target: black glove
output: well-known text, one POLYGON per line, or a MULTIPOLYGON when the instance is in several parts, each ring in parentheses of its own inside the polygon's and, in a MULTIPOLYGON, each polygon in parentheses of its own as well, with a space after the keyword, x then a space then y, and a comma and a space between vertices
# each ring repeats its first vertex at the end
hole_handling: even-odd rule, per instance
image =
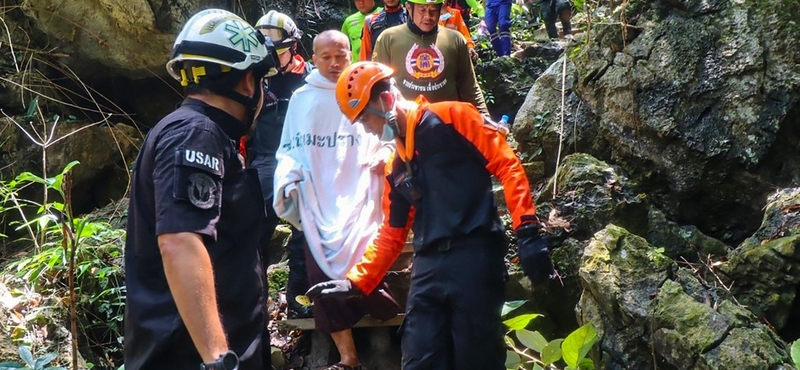
POLYGON ((320 298, 347 298, 362 295, 361 291, 350 282, 351 281, 346 279, 344 280, 335 280, 319 283, 313 286, 306 292, 306 296, 312 300, 316 300, 320 298))
POLYGON ((550 279, 551 276, 555 274, 550 257, 548 248, 549 242, 547 237, 539 233, 540 228, 538 224, 527 224, 520 227, 516 232, 518 239, 517 243, 519 250, 520 263, 525 274, 531 281, 534 285, 543 283, 550 279))

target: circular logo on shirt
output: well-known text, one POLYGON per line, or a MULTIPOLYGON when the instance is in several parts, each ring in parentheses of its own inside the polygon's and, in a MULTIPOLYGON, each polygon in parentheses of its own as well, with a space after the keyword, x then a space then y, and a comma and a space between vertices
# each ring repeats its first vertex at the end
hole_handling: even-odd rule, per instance
POLYGON ((435 44, 430 45, 430 48, 421 48, 418 44, 414 44, 407 53, 405 66, 407 73, 417 79, 427 78, 432 79, 436 78, 443 72, 445 64, 443 53, 435 44))
POLYGON ((188 198, 193 205, 201 209, 211 209, 217 202, 217 184, 211 177, 203 173, 198 172, 188 176, 189 183, 188 187, 188 198))

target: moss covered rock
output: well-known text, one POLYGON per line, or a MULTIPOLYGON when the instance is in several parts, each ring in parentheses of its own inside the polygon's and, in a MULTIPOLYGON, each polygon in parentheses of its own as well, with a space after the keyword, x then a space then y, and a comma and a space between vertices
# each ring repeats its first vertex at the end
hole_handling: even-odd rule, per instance
POLYGON ((791 369, 784 343, 765 325, 759 322, 755 315, 728 300, 710 305, 686 293, 680 283, 669 280, 662 286, 654 307, 653 316, 652 340, 655 351, 677 369, 717 370, 726 369, 764 369, 791 369))
POLYGON ((643 239, 618 226, 610 225, 597 233, 586 248, 581 262, 580 273, 581 282, 584 292, 576 309, 581 323, 592 322, 597 330, 599 335, 599 352, 596 358, 603 368, 635 369, 652 368, 650 349, 645 339, 645 335, 652 298, 658 294, 658 289, 668 277, 670 271, 675 268, 674 262, 660 254, 652 252, 652 247, 643 239))
POLYGON ((635 235, 615 225, 610 225, 606 228, 598 232, 586 248, 581 262, 580 275, 584 287, 595 299, 604 312, 615 313, 614 324, 625 326, 646 317, 650 300, 658 293, 659 286, 667 279, 669 271, 675 268, 674 261, 661 254, 654 251, 644 238, 635 235))
POLYGON ((689 261, 698 261, 698 259, 709 255, 721 257, 727 255, 729 249, 726 244, 701 232, 698 228, 692 225, 688 225, 682 226, 673 221, 669 220, 663 212, 655 207, 651 206, 648 212, 648 225, 647 238, 648 242, 660 248, 664 248, 664 253, 668 256, 674 259, 678 259, 683 258, 689 261))
POLYGON ((728 255, 728 262, 720 267, 735 295, 756 314, 765 318, 778 329, 783 329, 788 325, 790 331, 797 332, 800 328, 800 323, 792 319, 800 317, 800 304, 798 304, 797 291, 800 280, 800 188, 780 190, 769 198, 761 227, 750 237, 728 255))
POLYGON ((552 178, 536 201, 542 204, 542 213, 547 214, 552 208, 561 217, 570 223, 573 238, 586 239, 610 223, 619 225, 643 236, 647 229, 647 207, 643 196, 635 192, 635 186, 618 167, 612 166, 587 154, 578 153, 565 157, 560 167, 557 176, 552 178), (555 196, 553 191, 554 185, 556 189, 555 196))
POLYGON ((733 291, 743 304, 748 305, 753 312, 764 317, 778 329, 783 328, 788 322, 794 306, 797 293, 797 288, 800 281, 800 235, 794 235, 772 240, 762 245, 745 251, 734 251, 729 262, 720 268, 729 279, 733 291))
POLYGON ((738 369, 790 369, 786 345, 768 326, 760 322, 758 316, 736 303, 728 292, 708 283, 693 270, 678 267, 673 260, 658 252, 642 238, 614 225, 610 225, 596 234, 584 251, 580 271, 581 282, 584 292, 576 309, 580 323, 592 322, 598 331, 599 349, 594 355, 595 361, 604 369, 643 369, 648 368, 697 370, 738 369))

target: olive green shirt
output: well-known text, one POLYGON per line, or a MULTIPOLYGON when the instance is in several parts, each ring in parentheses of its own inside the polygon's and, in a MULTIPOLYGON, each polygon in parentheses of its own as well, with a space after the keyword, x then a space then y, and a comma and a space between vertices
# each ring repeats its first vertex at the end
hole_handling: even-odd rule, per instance
POLYGON ((372 60, 391 66, 394 70, 394 75, 398 88, 406 99, 413 100, 421 93, 429 102, 460 101, 471 103, 484 114, 489 114, 482 93, 477 81, 465 38, 459 32, 439 26, 437 34, 426 36, 419 35, 411 31, 407 25, 400 25, 384 30, 376 41, 372 60))

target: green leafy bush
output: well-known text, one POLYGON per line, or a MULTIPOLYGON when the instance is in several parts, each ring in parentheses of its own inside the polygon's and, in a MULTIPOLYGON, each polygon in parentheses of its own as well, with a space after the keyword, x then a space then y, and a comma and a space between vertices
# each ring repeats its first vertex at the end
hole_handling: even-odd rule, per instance
POLYGON ((27 229, 32 251, 24 252, 2 268, 3 283, 9 287, 12 297, 18 301, 15 307, 16 325, 10 329, 12 340, 21 343, 36 343, 36 330, 54 323, 69 327, 70 317, 69 312, 73 313, 77 326, 74 333, 82 347, 91 349, 104 360, 109 361, 109 353, 121 357, 122 326, 125 298, 124 273, 121 269, 125 232, 105 222, 73 217, 70 208, 70 183, 68 172, 78 162, 72 162, 59 174, 50 178, 43 178, 28 172, 21 174, 9 182, 0 182, 0 213, 15 211, 20 213, 22 221, 15 224, 17 229, 27 229), (27 186, 39 184, 61 196, 55 201, 44 201, 40 203, 20 197, 18 192, 27 186), (29 220, 24 216, 36 209, 35 217, 29 220))
MULTIPOLYGON (((553 368, 556 362, 563 361, 566 365, 565 370, 593 370, 595 366, 591 359, 586 357, 597 340, 597 333, 591 324, 587 324, 574 331, 565 338, 559 338, 548 341, 540 332, 526 329, 531 321, 542 316, 534 313, 514 316, 503 322, 510 329, 505 338, 507 347, 506 368, 510 370, 522 369, 527 370, 541 370, 545 368, 553 368)), ((512 301, 506 303, 503 308, 502 315, 505 316, 522 306, 527 301, 512 301)))
POLYGON ((66 370, 65 368, 57 366, 49 366, 52 361, 57 357, 57 353, 47 353, 38 358, 34 358, 33 354, 29 348, 23 346, 19 348, 20 357, 25 363, 15 362, 4 362, 0 363, 0 370, 20 369, 31 370, 66 370))

